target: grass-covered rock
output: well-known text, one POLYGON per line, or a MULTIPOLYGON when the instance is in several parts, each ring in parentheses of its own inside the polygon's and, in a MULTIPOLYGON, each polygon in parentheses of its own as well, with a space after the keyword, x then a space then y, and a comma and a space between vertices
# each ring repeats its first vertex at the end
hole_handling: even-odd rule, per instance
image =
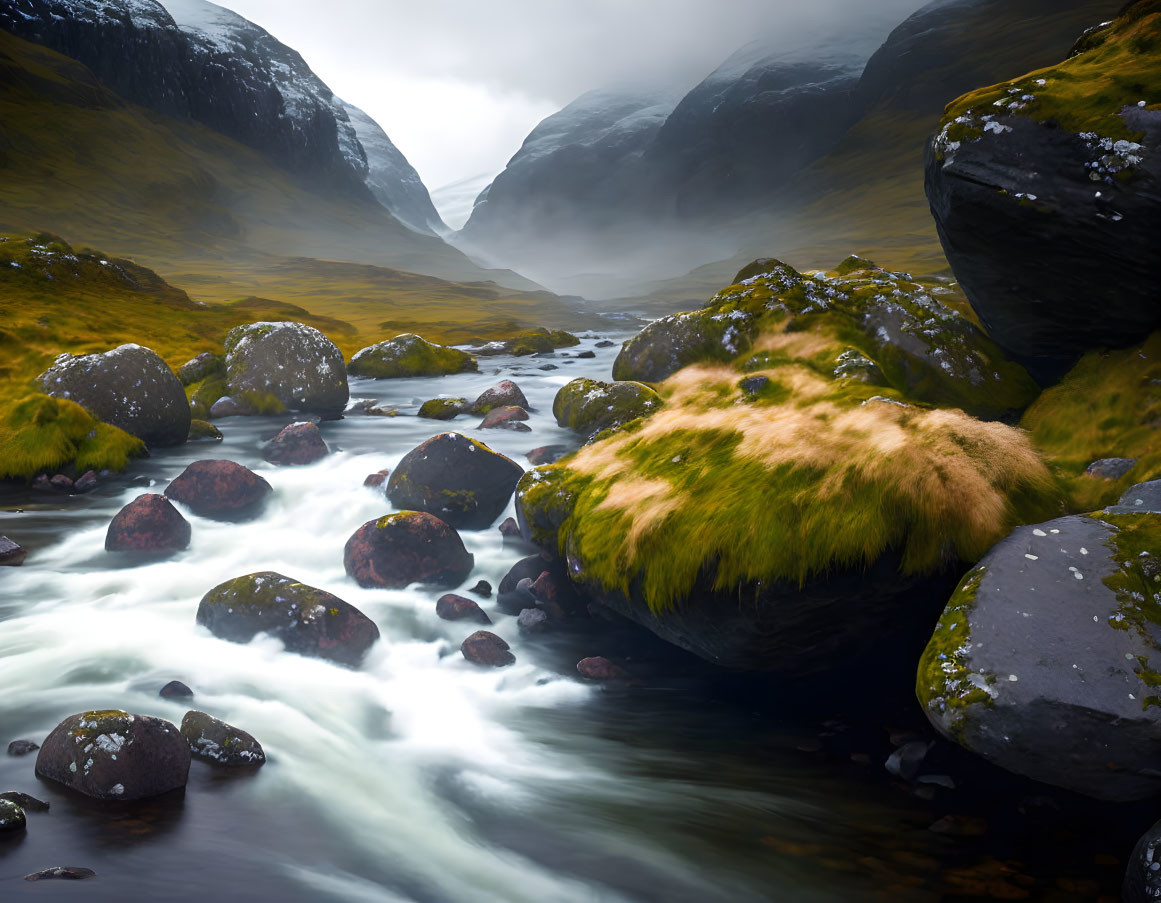
POLYGON ((462 397, 446 398, 441 397, 423 402, 418 411, 418 416, 423 418, 439 420, 451 420, 467 411, 470 406, 467 399, 462 397))
POLYGON ((1009 361, 971 319, 963 295, 937 280, 917 280, 907 274, 887 272, 860 258, 850 258, 830 273, 802 274, 780 261, 767 259, 740 272, 739 281, 718 293, 704 309, 662 318, 625 343, 613 366, 614 379, 660 383, 683 367, 696 363, 732 363, 746 355, 742 370, 754 374, 785 361, 800 361, 824 377, 875 385, 904 394, 916 401, 956 407, 980 416, 995 417, 1025 409, 1037 395, 1037 386, 1020 366, 1009 361))
POLYGON ((280 409, 320 414, 326 418, 340 418, 350 397, 342 353, 322 332, 304 324, 295 322, 261 322, 233 328, 226 337, 227 395, 246 404, 255 413, 275 413, 280 409))
POLYGON ((483 356, 505 354, 516 356, 526 356, 539 353, 550 353, 559 348, 576 346, 580 343, 577 337, 563 330, 551 330, 541 327, 521 331, 507 339, 490 342, 474 350, 477 355, 483 356))
POLYGON ((457 349, 433 344, 414 334, 404 334, 387 341, 364 348, 354 355, 347 366, 348 373, 352 376, 379 379, 415 377, 431 377, 477 371, 478 365, 471 355, 457 349))
POLYGON ((190 429, 188 437, 188 441, 222 441, 224 437, 218 428, 208 421, 195 419, 191 421, 190 429))
POLYGON ((595 435, 603 430, 618 426, 648 415, 661 406, 661 399, 654 390, 639 382, 616 382, 610 383, 579 377, 558 390, 553 403, 553 413, 558 425, 573 429, 587 436, 595 435))
POLYGON ((211 376, 218 375, 224 377, 226 370, 224 360, 219 356, 210 352, 203 352, 188 361, 177 370, 177 375, 183 386, 189 386, 201 382, 211 376))

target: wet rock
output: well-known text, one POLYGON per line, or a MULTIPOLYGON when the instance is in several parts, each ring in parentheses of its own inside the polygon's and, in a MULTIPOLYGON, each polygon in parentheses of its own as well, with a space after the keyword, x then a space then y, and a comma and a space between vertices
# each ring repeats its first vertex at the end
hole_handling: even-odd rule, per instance
POLYGON ((540 327, 521 331, 508 340, 490 342, 473 350, 480 356, 506 354, 517 356, 550 356, 556 348, 569 347, 579 344, 579 338, 563 330, 550 330, 540 327))
POLYGON ((482 624, 492 624, 491 619, 480 607, 476 602, 454 594, 446 594, 438 599, 436 605, 436 613, 442 619, 451 621, 462 620, 470 620, 482 624))
POLYGON ((478 371, 478 365, 471 355, 459 350, 433 344, 414 334, 404 334, 361 350, 353 356, 347 368, 349 374, 356 377, 381 379, 415 377, 431 377, 478 371))
POLYGON ((72 479, 62 474, 55 474, 49 481, 51 488, 56 491, 62 493, 71 494, 74 490, 74 483, 72 479))
POLYGON ((558 619, 568 613, 575 613, 583 609, 583 601, 565 576, 552 567, 541 573, 527 588, 537 600, 540 607, 544 608, 551 616, 558 619))
POLYGON ((194 694, 192 690, 184 683, 178 680, 171 680, 160 689, 159 696, 163 698, 172 699, 192 698, 194 694))
POLYGON ((617 344, 610 340, 601 340, 595 343, 595 348, 604 348, 613 347, 617 344))
POLYGON ((1084 470, 1087 475, 1101 479, 1111 480, 1115 481, 1126 475, 1137 464, 1137 459, 1115 458, 1108 458, 1095 461, 1084 470))
POLYGON ((26 812, 39 812, 48 811, 50 807, 49 803, 43 801, 23 792, 11 791, 0 793, 0 800, 5 800, 18 806, 26 812))
POLYGON ((607 681, 627 679, 629 675, 626 671, 605 657, 588 657, 577 663, 577 670, 581 677, 593 681, 607 681))
POLYGON ((477 665, 489 667, 502 667, 515 663, 515 657, 510 651, 509 645, 500 637, 487 631, 477 631, 463 641, 461 645, 461 652, 466 660, 477 665))
POLYGON ((419 417, 438 420, 450 420, 464 413, 470 408, 466 398, 457 397, 455 398, 438 398, 425 401, 421 406, 418 412, 419 417))
POLYGON ((517 406, 527 411, 532 409, 525 396, 516 383, 510 380, 504 380, 480 394, 471 406, 471 412, 482 416, 495 408, 511 406, 517 406))
POLYGON ((278 465, 308 465, 316 462, 330 453, 317 424, 310 422, 297 422, 284 427, 276 437, 267 444, 262 455, 268 462, 278 465))
POLYGON ((1121 900, 1125 903, 1152 903, 1161 897, 1161 822, 1157 822, 1139 839, 1130 856, 1123 881, 1121 900))
POLYGON ((523 540, 518 523, 513 517, 509 517, 502 522, 499 527, 499 531, 506 541, 513 540, 523 540))
POLYGON ((213 375, 225 375, 225 362, 217 355, 204 351, 188 361, 178 369, 177 376, 183 386, 189 386, 202 381, 213 375))
POLYGON ((372 399, 363 399, 350 405, 345 412, 346 415, 355 415, 385 417, 393 417, 398 415, 398 411, 393 407, 384 407, 377 405, 372 399))
POLYGON ((63 784, 81 793, 98 799, 123 801, 155 796, 185 786, 190 764, 189 747, 175 726, 166 720, 115 710, 81 712, 64 719, 49 735, 38 754, 35 770, 37 776, 63 784))
POLYGON ((913 741, 904 744, 891 753, 885 763, 885 767, 888 772, 909 782, 915 781, 933 744, 929 742, 913 741))
POLYGON ((553 371, 559 369, 557 365, 549 363, 538 366, 537 369, 543 371, 553 371))
POLYGON ((185 442, 189 432, 191 413, 181 381, 155 352, 138 345, 127 344, 105 353, 79 356, 61 355, 49 370, 38 378, 41 390, 52 396, 69 399, 82 405, 101 421, 114 425, 154 446, 176 445, 185 442))
POLYGON ((503 428, 508 429, 519 429, 522 421, 527 421, 529 417, 528 413, 522 407, 514 406, 495 407, 487 413, 478 428, 483 429, 503 428))
POLYGON ((585 350, 577 353, 575 356, 579 359, 592 359, 596 357, 595 351, 590 350, 585 350))
POLYGON ((1073 516, 1018 529, 996 545, 962 581, 942 616, 920 663, 916 690, 929 720, 946 737, 1011 772, 1104 800, 1132 801, 1161 793, 1161 717, 1156 688, 1161 667, 1161 630, 1154 616, 1161 594, 1161 514, 1104 514, 1093 517, 1073 516))
POLYGON ((244 415, 248 413, 247 409, 232 396, 222 396, 213 403, 209 410, 209 415, 213 420, 244 415))
POLYGON ((507 614, 517 615, 526 608, 535 608, 539 602, 532 593, 530 588, 533 582, 530 578, 522 578, 511 590, 501 590, 497 596, 497 606, 507 614))
POLYGON ((483 529, 492 523, 505 509, 524 470, 512 460, 493 451, 484 444, 457 433, 443 433, 428 440, 404 456, 388 481, 387 496, 397 508, 431 513, 457 529, 483 529))
POLYGON ((164 495, 153 493, 140 496, 122 508, 112 519, 106 532, 105 547, 106 551, 168 554, 186 549, 190 543, 192 532, 190 524, 164 495))
POLYGON ((1111 513, 1161 513, 1161 479, 1135 485, 1127 490, 1115 506, 1108 509, 1111 513))
POLYGON ((591 436, 603 430, 615 427, 649 414, 660 408, 661 398, 649 387, 637 382, 621 382, 607 383, 585 378, 572 381, 561 388, 554 399, 553 412, 558 425, 576 430, 585 436, 591 436))
POLYGON ((89 470, 83 474, 73 483, 73 492, 80 494, 89 492, 96 488, 98 484, 98 479, 95 471, 89 470))
POLYGON ((235 327, 226 337, 227 394, 252 409, 262 408, 272 400, 286 410, 314 413, 328 419, 340 418, 350 397, 344 360, 337 347, 317 329, 296 322, 264 322, 235 327))
POLYGON ((551 445, 536 448, 526 454, 527 460, 534 466, 539 466, 553 463, 565 455, 569 453, 570 449, 566 446, 562 445, 551 445))
POLYGON ((8 755, 13 756, 22 756, 27 755, 39 749, 39 744, 29 740, 23 739, 19 739, 10 742, 7 748, 8 755))
POLYGON ((482 597, 487 598, 491 596, 492 592, 492 586, 487 580, 480 580, 468 591, 471 592, 482 597))
POLYGON ((97 872, 83 867, 73 867, 59 866, 42 870, 25 876, 24 880, 29 881, 52 880, 80 880, 95 877, 97 872))
POLYGON ((207 421, 195 419, 191 421, 190 431, 188 437, 188 441, 220 441, 224 439, 223 435, 217 427, 207 421))
POLYGON ((202 460, 191 463, 163 492, 167 497, 183 504, 197 515, 217 520, 232 521, 248 520, 258 516, 272 490, 267 481, 242 465, 226 460, 202 460))
POLYGON ((281 640, 289 652, 328 660, 350 666, 358 666, 367 651, 379 638, 378 627, 358 609, 330 593, 274 572, 264 571, 239 577, 214 587, 201 600, 197 614, 197 623, 207 628, 216 636, 233 642, 246 643, 259 633, 267 633, 281 640))
POLYGON ((363 486, 371 488, 384 488, 391 471, 387 468, 380 471, 369 475, 364 480, 363 486))
POLYGON ((27 550, 6 536, 0 536, 0 566, 18 566, 22 564, 27 556, 27 550))
POLYGON ((537 633, 544 632, 548 627, 548 616, 544 611, 537 608, 528 608, 520 611, 517 620, 518 627, 522 632, 531 633, 537 633))
POLYGON ((6 799, 0 798, 0 836, 11 835, 25 830, 26 826, 25 812, 19 805, 6 799))
POLYGON ((266 758, 260 743, 249 733, 202 712, 194 710, 186 713, 180 727, 181 733, 188 742, 192 755, 225 767, 257 767, 265 764, 266 758))
POLYGON ((347 572, 361 587, 402 588, 414 583, 454 586, 463 582, 474 566, 474 556, 466 550, 456 530, 439 518, 425 512, 406 511, 365 523, 348 541, 344 551, 344 564, 347 572))
POLYGON ((536 554, 519 560, 513 565, 502 579, 497 590, 502 594, 514 591, 522 580, 529 579, 529 585, 551 566, 548 558, 541 554, 536 554))

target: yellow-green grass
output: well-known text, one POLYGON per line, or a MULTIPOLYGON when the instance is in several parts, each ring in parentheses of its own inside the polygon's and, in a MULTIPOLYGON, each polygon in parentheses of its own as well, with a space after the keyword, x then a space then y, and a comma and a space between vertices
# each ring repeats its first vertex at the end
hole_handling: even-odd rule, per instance
POLYGON ((5 410, 0 418, 0 478, 24 477, 43 472, 54 472, 64 467, 72 467, 78 474, 90 470, 122 470, 132 458, 145 450, 142 441, 117 428, 97 421, 81 406, 71 401, 40 395, 29 395, 5 410))
POLYGON ((961 133, 949 132, 949 140, 978 137, 978 118, 987 114, 1019 113, 1040 122, 1051 122, 1074 133, 1094 132, 1103 137, 1138 141, 1144 135, 1119 116, 1123 109, 1144 102, 1149 110, 1161 109, 1161 0, 1139 0, 1108 26, 1082 42, 1083 52, 1061 63, 1032 71, 1021 77, 969 93, 948 105, 943 122, 961 133))
POLYGON ((1023 417, 1022 423, 1061 479, 1068 492, 1072 512, 1094 511, 1116 501, 1131 485, 1161 476, 1161 333, 1156 333, 1140 346, 1122 350, 1089 352, 1057 385, 1044 391, 1023 417), (1120 479, 1110 480, 1084 475, 1089 463, 1106 458, 1137 458, 1137 465, 1120 479))

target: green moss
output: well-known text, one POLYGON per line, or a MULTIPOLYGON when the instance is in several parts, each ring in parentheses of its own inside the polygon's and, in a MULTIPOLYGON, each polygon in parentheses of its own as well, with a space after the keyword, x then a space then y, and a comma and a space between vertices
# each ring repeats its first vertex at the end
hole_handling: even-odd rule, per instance
POLYGON ((555 464, 538 467, 525 473, 518 484, 515 495, 518 509, 524 514, 530 533, 531 541, 542 548, 555 550, 563 547, 564 538, 561 534, 561 528, 573 513, 575 501, 574 492, 588 482, 568 473, 563 459, 555 464))
MULTIPOLYGON (((1109 618, 1109 625, 1115 629, 1133 631, 1150 648, 1161 654, 1161 558, 1161 515, 1149 513, 1133 514, 1113 514, 1101 513, 1094 516, 1115 528, 1108 545, 1118 569, 1103 580, 1104 584, 1116 594, 1119 609, 1109 618)), ((1147 688, 1161 686, 1161 673, 1151 667, 1147 656, 1138 656, 1134 670, 1147 688)), ((1145 694, 1143 708, 1161 704, 1155 695, 1145 694)))
POLYGON ((553 401, 553 413, 558 425, 576 430, 586 435, 591 435, 640 418, 654 412, 663 405, 660 396, 652 389, 639 382, 623 382, 607 383, 585 378, 572 381, 560 389, 553 401))
POLYGON ((224 438, 221 432, 212 424, 203 420, 195 419, 191 421, 188 441, 220 441, 224 438))
POLYGON ((278 415, 286 412, 285 406, 279 398, 270 392, 244 391, 233 396, 243 409, 255 415, 278 415))
POLYGON ((995 675, 974 670, 971 666, 971 635, 970 618, 980 586, 987 572, 986 567, 978 567, 967 574, 949 601, 921 658, 917 672, 916 693, 922 707, 948 720, 948 728, 953 734, 962 731, 966 708, 975 705, 992 706, 994 693, 988 688, 995 682, 995 675))
POLYGON ((418 417, 440 420, 450 420, 467 411, 469 404, 466 398, 458 397, 456 398, 443 398, 431 399, 423 403, 418 412, 418 417))
POLYGON ((207 419, 212 405, 220 398, 228 394, 228 391, 224 374, 214 374, 186 387, 186 394, 190 404, 192 416, 196 419, 203 420, 207 419))
POLYGON ((478 365, 472 356, 457 349, 435 345, 414 334, 405 334, 388 341, 364 349, 356 354, 348 365, 348 372, 353 376, 378 379, 439 376, 478 370, 478 365))
POLYGON ((99 422, 82 407, 71 401, 40 395, 30 395, 14 406, 0 422, 0 478, 30 478, 40 473, 72 469, 78 472, 107 469, 123 471, 130 459, 143 453, 145 446, 141 440, 113 426, 99 422))
POLYGON ((538 353, 549 353, 559 348, 577 346, 580 340, 575 336, 563 330, 549 330, 542 327, 518 332, 510 338, 499 343, 503 352, 515 356, 525 356, 538 353))

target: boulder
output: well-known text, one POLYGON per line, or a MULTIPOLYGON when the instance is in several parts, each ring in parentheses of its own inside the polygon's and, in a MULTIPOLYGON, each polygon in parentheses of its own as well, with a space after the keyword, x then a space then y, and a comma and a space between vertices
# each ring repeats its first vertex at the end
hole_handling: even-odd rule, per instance
POLYGON ((379 631, 375 624, 355 607, 330 593, 274 572, 265 571, 239 577, 214 587, 200 601, 196 621, 220 638, 234 642, 247 643, 260 633, 267 633, 281 640, 289 652, 324 659, 351 666, 358 666, 367 651, 379 638, 379 631))
POLYGON ((420 407, 417 415, 423 418, 439 420, 450 420, 467 411, 470 407, 466 398, 456 397, 454 398, 438 398, 425 401, 420 407))
POLYGON ((0 837, 16 833, 26 829, 26 819, 24 810, 17 804, 9 800, 0 798, 0 837))
POLYGON ((517 625, 521 632, 530 633, 537 633, 544 632, 548 627, 548 615, 542 610, 538 608, 528 608, 520 611, 517 620, 517 625))
POLYGON ((209 416, 213 419, 220 419, 235 416, 240 416, 248 413, 247 408, 240 402, 236 399, 230 396, 222 396, 212 403, 209 409, 209 416))
POLYGON ((50 810, 50 804, 25 793, 16 791, 6 791, 0 794, 0 800, 5 800, 15 804, 26 812, 41 812, 50 810))
POLYGON ((347 572, 360 586, 395 589, 418 583, 454 586, 460 584, 469 574, 474 564, 474 556, 466 550, 456 530, 442 520, 426 512, 404 511, 366 523, 349 538, 344 551, 344 564, 347 572))
POLYGON ((1161 694, 1161 552, 1161 514, 1103 514, 1096 516, 1073 516, 1017 529, 988 553, 961 583, 942 616, 920 663, 916 691, 930 721, 943 735, 1009 771, 1101 799, 1119 801, 1145 799, 1161 792, 1161 694))
POLYGON ((73 491, 79 494, 89 492, 96 488, 99 482, 95 471, 89 470, 76 479, 73 484, 73 491))
POLYGON ((491 597, 492 592, 492 586, 487 580, 480 580, 468 591, 485 598, 491 597))
POLYGON ((350 397, 342 354, 334 344, 317 329, 296 322, 263 322, 235 327, 226 337, 227 394, 254 411, 266 412, 271 399, 286 410, 314 413, 329 419, 340 418, 350 397))
POLYGON ((162 719, 114 710, 84 712, 65 718, 47 737, 37 757, 35 771, 38 777, 58 782, 96 799, 124 801, 156 796, 185 786, 190 764, 190 749, 175 725, 162 719))
POLYGON ((501 580, 498 591, 501 595, 515 591, 521 581, 528 579, 530 584, 550 568, 550 560, 541 554, 536 554, 519 560, 512 566, 501 580))
POLYGON ((70 478, 62 474, 57 474, 50 478, 49 483, 51 488, 58 492, 72 494, 75 489, 74 481, 70 478))
POLYGON ((554 463, 562 457, 569 453, 570 449, 566 446, 562 445, 550 445, 536 448, 524 455, 532 466, 539 466, 554 463))
POLYGON ((188 441, 220 441, 224 439, 223 435, 217 427, 207 421, 195 419, 191 421, 190 429, 188 437, 188 441))
POLYGON ((661 397, 646 385, 636 382, 621 382, 607 383, 585 378, 572 381, 560 389, 554 399, 553 413, 558 425, 576 430, 587 437, 650 414, 662 406, 661 397))
POLYGON ((379 489, 384 489, 385 485, 390 474, 390 469, 384 469, 375 473, 367 475, 364 480, 364 487, 379 489))
POLYGON ((22 756, 27 755, 39 749, 39 744, 29 740, 23 739, 19 739, 10 742, 7 748, 8 755, 13 756, 22 756))
POLYGON ((180 731, 188 742, 192 755, 219 765, 229 767, 257 767, 266 763, 266 757, 260 744, 251 734, 197 710, 187 712, 182 721, 180 731))
POLYGON ((217 520, 232 521, 248 520, 258 516, 272 490, 267 481, 242 465, 226 460, 200 460, 192 463, 163 490, 167 497, 184 505, 197 515, 217 520))
POLYGON ((500 525, 498 529, 504 539, 505 543, 516 541, 522 541, 522 537, 518 523, 513 517, 507 517, 500 525))
POLYGON ((276 437, 267 444, 263 452, 264 459, 271 463, 279 465, 308 465, 316 462, 330 453, 317 424, 310 422, 297 422, 284 427, 276 437))
POLYGON ((110 522, 105 539, 105 547, 107 551, 167 554, 189 548, 192 532, 190 524, 164 495, 151 493, 140 496, 122 508, 110 522))
POLYGON ((462 620, 470 620, 482 624, 492 624, 491 619, 480 607, 476 602, 455 594, 446 594, 437 600, 436 607, 436 613, 442 619, 451 621, 462 620))
POLYGON ((577 670, 581 677, 587 680, 602 682, 629 678, 628 673, 605 657, 588 657, 577 663, 577 670))
POLYGON ((758 332, 757 317, 739 310, 736 315, 723 315, 715 311, 704 310, 677 314, 661 318, 649 324, 641 333, 625 342, 614 363, 612 373, 614 380, 660 383, 686 365, 703 360, 725 359, 735 357, 749 348, 758 332))
POLYGON ((153 446, 177 445, 187 440, 192 414, 180 380, 156 353, 139 345, 127 344, 105 353, 79 356, 61 355, 38 380, 41 390, 51 396, 69 399, 80 404, 99 420, 117 427, 153 446))
POLYGON ((387 495, 396 508, 430 512, 455 528, 482 529, 490 525, 506 508, 524 469, 512 460, 493 451, 484 444, 458 433, 443 433, 428 440, 406 454, 388 480, 387 495))
POLYGON ((464 658, 473 664, 488 667, 502 667, 515 663, 515 657, 510 651, 509 645, 500 637, 492 633, 480 630, 474 633, 464 640, 461 646, 461 652, 464 658))
POLYGON ((1091 35, 1068 61, 965 96, 949 104, 942 125, 927 150, 926 191, 945 252, 959 282, 992 339, 1016 357, 1042 362, 1041 371, 1050 375, 1090 348, 1130 345, 1161 326, 1161 292, 1155 275, 1161 266, 1161 244, 1152 238, 1161 233, 1161 158, 1153 151, 1161 142, 1161 107, 1141 86, 1157 76, 1155 60, 1140 55, 1141 17, 1156 13, 1138 2, 1126 9, 1119 20, 1091 35))
POLYGON ((221 357, 208 352, 202 352, 178 368, 177 375, 183 386, 189 386, 200 382, 211 376, 225 375, 225 364, 221 357))
POLYGON ((517 384, 510 380, 504 380, 480 394, 471 406, 471 412, 478 415, 485 415, 494 408, 512 406, 516 406, 526 410, 531 410, 529 403, 517 384))
POLYGON ((192 698, 194 694, 192 690, 184 683, 178 680, 171 680, 160 689, 159 694, 160 697, 170 699, 179 699, 192 698))
POLYGON ((503 406, 490 410, 479 425, 478 429, 510 429, 520 431, 529 431, 531 429, 521 422, 529 420, 529 414, 522 407, 514 406, 503 406))
POLYGON ((1119 458, 1107 458, 1095 461, 1086 468, 1085 474, 1096 478, 1116 481, 1128 474, 1137 463, 1137 459, 1119 458))
POLYGON ((1109 511, 1115 513, 1161 513, 1161 479, 1135 485, 1125 492, 1119 500, 1116 506, 1111 507, 1109 511))
POLYGON ((580 340, 575 336, 563 330, 551 330, 541 327, 520 331, 510 339, 490 342, 473 351, 480 356, 505 354, 516 356, 540 355, 549 354, 557 348, 576 346, 580 340))
POLYGON ((23 563, 27 555, 27 550, 6 536, 0 536, 0 566, 18 566, 23 563))
POLYGON ((431 377, 478 371, 478 365, 471 355, 456 349, 433 344, 414 334, 405 334, 358 351, 350 360, 347 369, 350 376, 379 379, 413 377, 431 377))

